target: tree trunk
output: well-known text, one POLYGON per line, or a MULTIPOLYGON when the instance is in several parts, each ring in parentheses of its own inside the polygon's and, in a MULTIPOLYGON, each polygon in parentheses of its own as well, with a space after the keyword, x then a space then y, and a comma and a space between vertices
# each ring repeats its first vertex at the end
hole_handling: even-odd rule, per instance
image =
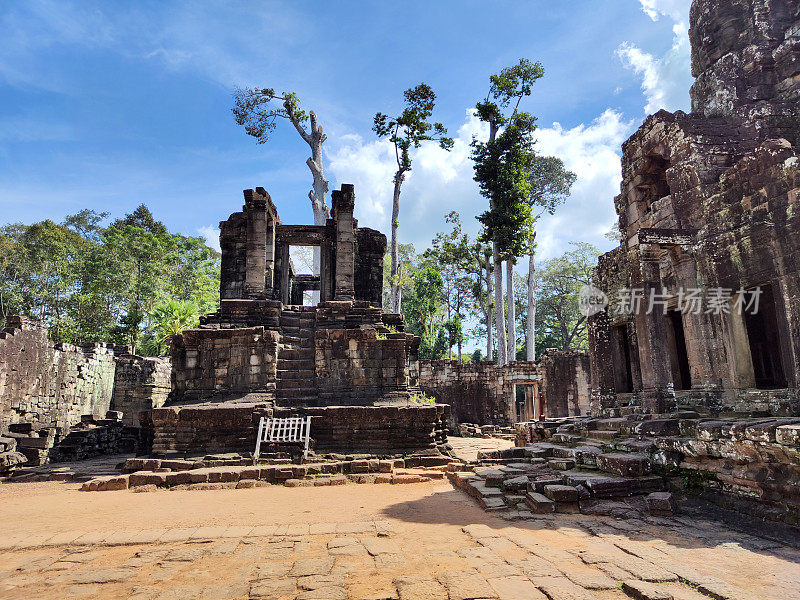
MULTIPOLYGON (((497 363, 502 366, 508 362, 507 355, 506 327, 503 306, 502 273, 502 265, 499 254, 499 246, 496 234, 492 241, 492 259, 494 270, 495 326, 497 339, 497 363)), ((490 120, 490 128, 489 143, 495 142, 498 126, 494 120, 490 120)), ((490 199, 490 209, 494 209, 495 205, 494 199, 490 199)))
POLYGON ((527 297, 528 299, 526 343, 526 360, 531 361, 536 361, 535 338, 536 301, 535 290, 535 245, 536 231, 531 234, 530 243, 529 266, 527 280, 527 297))
POLYGON ((493 254, 494 276, 494 293, 495 303, 494 310, 497 345, 497 363, 504 366, 507 362, 507 346, 505 316, 503 303, 502 274, 503 276, 502 262, 500 261, 497 243, 492 242, 493 254))
POLYGON ((401 169, 395 175, 391 229, 391 276, 390 280, 391 298, 391 309, 393 313, 401 313, 401 299, 399 263, 399 242, 398 238, 399 212, 399 202, 401 187, 403 181, 404 173, 401 169))
POLYGON ((516 360, 516 324, 515 305, 513 285, 514 264, 513 260, 506 260, 506 288, 507 300, 508 322, 508 334, 507 338, 508 350, 508 362, 516 360))
POLYGON ((485 279, 486 289, 486 303, 485 312, 487 332, 487 348, 486 352, 487 360, 491 361, 493 358, 493 343, 492 310, 492 292, 491 269, 489 258, 487 255, 485 261, 486 275, 485 279))
MULTIPOLYGON (((330 215, 326 201, 326 197, 329 187, 328 181, 324 178, 323 168, 322 143, 326 140, 326 136, 323 132, 322 127, 318 125, 315 113, 311 110, 309 114, 311 133, 307 140, 313 155, 306 161, 313 177, 313 189, 309 192, 314 218, 314 224, 318 226, 324 226, 330 215)), ((321 250, 318 246, 313 249, 313 274, 319 277, 321 266, 321 250)), ((312 294, 313 303, 317 304, 319 300, 319 291, 315 290, 312 294)))

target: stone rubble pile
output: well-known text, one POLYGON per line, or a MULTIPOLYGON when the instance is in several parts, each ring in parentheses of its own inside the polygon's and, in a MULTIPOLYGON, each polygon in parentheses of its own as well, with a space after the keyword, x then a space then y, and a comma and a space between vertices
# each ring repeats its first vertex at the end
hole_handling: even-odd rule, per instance
POLYGON ((565 467, 598 468, 622 477, 645 477, 649 472, 663 477, 683 492, 695 495, 726 508, 757 516, 796 524, 800 522, 800 418, 780 418, 724 419, 703 417, 688 410, 669 415, 633 415, 605 419, 583 418, 517 424, 517 444, 532 444, 549 449, 561 463, 549 462, 565 467))

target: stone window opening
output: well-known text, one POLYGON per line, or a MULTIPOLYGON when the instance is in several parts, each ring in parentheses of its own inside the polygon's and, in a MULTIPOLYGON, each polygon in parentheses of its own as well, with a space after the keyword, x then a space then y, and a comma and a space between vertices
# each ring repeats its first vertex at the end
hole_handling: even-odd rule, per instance
POLYGON ((640 195, 639 200, 643 207, 643 214, 648 214, 651 212, 653 203, 666 197, 671 195, 671 191, 666 176, 666 172, 671 166, 669 160, 661 156, 653 154, 645 157, 645 164, 642 171, 642 181, 636 188, 640 195))
POLYGON ((316 306, 319 302, 320 276, 314 274, 314 263, 315 253, 319 252, 320 246, 290 244, 289 248, 291 280, 290 285, 290 305, 316 306))
POLYGON ((670 310, 666 313, 668 344, 673 384, 675 390, 691 390, 691 374, 685 335, 684 322, 682 312, 675 310, 670 310))
POLYGON ((519 422, 535 421, 540 419, 543 412, 539 396, 539 386, 538 382, 531 382, 529 383, 520 383, 514 384, 514 394, 516 402, 517 417, 519 422))

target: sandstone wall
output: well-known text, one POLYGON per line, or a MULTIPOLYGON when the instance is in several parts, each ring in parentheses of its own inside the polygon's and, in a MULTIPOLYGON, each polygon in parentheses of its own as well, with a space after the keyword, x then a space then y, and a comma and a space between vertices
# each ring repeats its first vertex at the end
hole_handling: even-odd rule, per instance
POLYGON ((174 338, 172 346, 172 397, 177 401, 207 399, 214 396, 241 395, 253 392, 274 392, 277 373, 277 356, 280 333, 259 326, 239 329, 203 329, 187 330, 174 338))
POLYGON ((274 408, 268 404, 244 403, 211 403, 192 406, 179 406, 154 409, 150 414, 151 421, 148 425, 152 438, 152 452, 156 455, 195 455, 236 451, 245 453, 254 451, 259 417, 312 416, 311 434, 313 451, 317 453, 339 453, 344 454, 365 453, 383 456, 394 456, 436 450, 446 442, 445 423, 447 407, 439 405, 384 406, 349 406, 290 408, 274 408))
POLYGON ((171 389, 171 362, 169 358, 145 357, 130 355, 125 355, 117 358, 114 382, 114 388, 111 404, 113 410, 122 412, 122 422, 126 425, 135 427, 139 426, 139 416, 142 411, 163 406, 171 389))
MULTIPOLYGON (((301 413, 312 417, 311 433, 314 451, 319 454, 330 453, 340 453, 344 454, 363 453, 381 456, 396 456, 434 450, 446 442, 446 405, 411 405, 407 406, 337 406, 304 409, 301 413)), ((283 416, 290 413, 276 408, 275 416, 283 416)))
POLYGON ((585 352, 549 350, 540 360, 543 379, 541 388, 545 400, 544 415, 548 418, 588 415, 590 398, 590 365, 589 356, 585 352))
POLYGON ((407 400, 414 381, 415 364, 419 341, 415 336, 402 332, 387 332, 382 323, 380 309, 368 307, 365 302, 325 302, 317 310, 314 342, 315 350, 315 372, 318 391, 319 405, 367 405, 380 401, 407 400))
POLYGON ((64 432, 81 421, 81 415, 104 417, 110 407, 114 382, 115 361, 113 351, 104 344, 77 346, 66 344, 53 344, 47 337, 47 327, 22 317, 10 317, 7 328, 0 333, 0 432, 7 432, 10 424, 31 423, 36 430, 49 427, 59 427, 64 432))
POLYGON ((541 382, 541 373, 536 363, 524 362, 514 362, 502 367, 493 362, 485 361, 480 363, 439 360, 421 360, 419 364, 419 388, 424 394, 435 397, 438 403, 450 405, 449 424, 451 431, 456 431, 459 423, 474 423, 480 425, 510 426, 516 421, 516 401, 514 395, 514 384, 541 382))
POLYGON ((145 436, 153 454, 160 455, 176 453, 183 454, 202 454, 220 452, 252 452, 254 448, 259 414, 271 414, 270 404, 240 403, 215 403, 190 406, 161 407, 151 411, 143 424, 146 431, 145 436))
POLYGON ((690 14, 693 76, 692 114, 660 112, 649 117, 623 146, 621 194, 615 199, 622 245, 599 260, 595 281, 612 299, 621 288, 635 289, 644 297, 657 293, 660 304, 650 311, 640 307, 628 316, 613 309, 590 317, 593 413, 613 416, 630 412, 667 413, 681 407, 713 414, 800 415, 800 209, 800 5, 796 2, 768 0, 694 0, 690 14), (734 309, 741 289, 765 292, 759 314, 744 315, 734 309), (695 290, 705 297, 699 311, 680 305, 695 290), (716 311, 707 300, 719 294, 716 311))

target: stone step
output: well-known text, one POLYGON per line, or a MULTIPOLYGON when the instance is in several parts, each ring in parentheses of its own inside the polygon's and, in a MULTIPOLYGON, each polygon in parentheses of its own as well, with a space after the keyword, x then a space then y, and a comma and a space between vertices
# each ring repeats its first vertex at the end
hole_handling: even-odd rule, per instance
POLYGON ((641 454, 627 453, 605 453, 597 456, 597 465, 601 470, 624 477, 638 477, 649 474, 651 471, 650 463, 647 457, 641 454))
POLYGON ((289 361, 300 360, 311 361, 313 362, 315 358, 315 350, 312 348, 303 349, 283 347, 279 353, 279 361, 285 360, 289 361))
POLYGON ((589 438, 604 441, 612 441, 618 438, 620 434, 615 430, 594 430, 589 432, 589 438))
POLYGON ((279 388, 276 391, 276 396, 280 399, 286 400, 289 399, 316 399, 318 395, 318 391, 314 388, 305 387, 289 388, 279 388))
POLYGON ((524 499, 526 503, 534 514, 548 514, 555 511, 555 504, 553 501, 542 494, 535 492, 529 492, 524 499))
POLYGON ((543 492, 546 497, 555 502, 577 503, 580 499, 580 493, 576 487, 560 484, 550 484, 543 487, 543 492))
POLYGON ((606 419, 599 419, 592 421, 589 425, 590 429, 599 430, 603 430, 620 431, 625 426, 631 424, 630 420, 623 418, 610 418, 606 419))
POLYGON ((315 372, 312 365, 312 368, 300 369, 290 368, 292 369, 278 369, 277 374, 279 383, 283 380, 293 380, 291 379, 300 380, 313 381, 315 374, 315 372))
POLYGON ((583 465, 596 466, 596 456, 602 453, 601 449, 595 446, 584 445, 580 445, 573 448, 558 448, 553 450, 553 458, 570 458, 576 461, 576 463, 583 465))
POLYGON ((553 469, 560 470, 569 470, 574 469, 576 465, 576 460, 569 458, 552 458, 547 461, 548 466, 553 469))
POLYGON ((550 438, 553 443, 564 444, 569 446, 573 446, 583 441, 582 436, 571 433, 555 433, 550 438))

